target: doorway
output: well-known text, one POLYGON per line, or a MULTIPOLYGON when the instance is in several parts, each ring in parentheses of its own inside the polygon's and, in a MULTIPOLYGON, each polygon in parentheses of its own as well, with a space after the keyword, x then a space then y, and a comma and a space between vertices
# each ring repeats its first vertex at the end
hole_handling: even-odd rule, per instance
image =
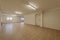
POLYGON ((35 16, 35 24, 38 26, 40 26, 40 16, 41 15, 37 14, 35 16))

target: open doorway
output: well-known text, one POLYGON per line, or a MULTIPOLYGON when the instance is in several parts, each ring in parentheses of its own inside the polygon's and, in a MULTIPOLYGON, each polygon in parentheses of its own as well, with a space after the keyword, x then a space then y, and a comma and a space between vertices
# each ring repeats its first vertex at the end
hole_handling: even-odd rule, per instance
POLYGON ((40 26, 40 16, 41 15, 37 14, 35 16, 35 25, 40 26))
POLYGON ((24 24, 24 16, 20 16, 20 23, 23 24, 24 24))

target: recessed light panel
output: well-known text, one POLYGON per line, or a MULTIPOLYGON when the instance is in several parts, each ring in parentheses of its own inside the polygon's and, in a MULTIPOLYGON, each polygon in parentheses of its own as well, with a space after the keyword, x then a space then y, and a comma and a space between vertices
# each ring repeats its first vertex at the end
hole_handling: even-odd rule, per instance
POLYGON ((35 8, 30 5, 25 5, 28 7, 34 10, 37 10, 35 8))
POLYGON ((30 3, 27 5, 26 6, 34 10, 38 9, 37 8, 36 5, 32 4, 34 3, 30 3))
POLYGON ((22 14, 22 12, 16 11, 14 12, 17 14, 22 14))

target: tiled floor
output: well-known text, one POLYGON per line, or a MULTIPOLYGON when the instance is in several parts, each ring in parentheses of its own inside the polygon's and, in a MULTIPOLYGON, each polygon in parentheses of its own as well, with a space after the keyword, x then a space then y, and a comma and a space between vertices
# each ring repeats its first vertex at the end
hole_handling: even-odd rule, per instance
POLYGON ((21 23, 23 24, 17 23, 9 23, 7 24, 3 24, 0 31, 0 40, 60 40, 60 31, 51 29, 43 28, 37 27, 39 26, 34 26, 25 24, 21 23))

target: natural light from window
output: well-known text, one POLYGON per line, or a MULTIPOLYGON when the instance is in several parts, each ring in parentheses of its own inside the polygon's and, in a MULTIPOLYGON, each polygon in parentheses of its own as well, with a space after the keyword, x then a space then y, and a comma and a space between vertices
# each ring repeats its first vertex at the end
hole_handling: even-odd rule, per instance
POLYGON ((12 20, 14 18, 10 17, 7 17, 6 20, 12 20))

